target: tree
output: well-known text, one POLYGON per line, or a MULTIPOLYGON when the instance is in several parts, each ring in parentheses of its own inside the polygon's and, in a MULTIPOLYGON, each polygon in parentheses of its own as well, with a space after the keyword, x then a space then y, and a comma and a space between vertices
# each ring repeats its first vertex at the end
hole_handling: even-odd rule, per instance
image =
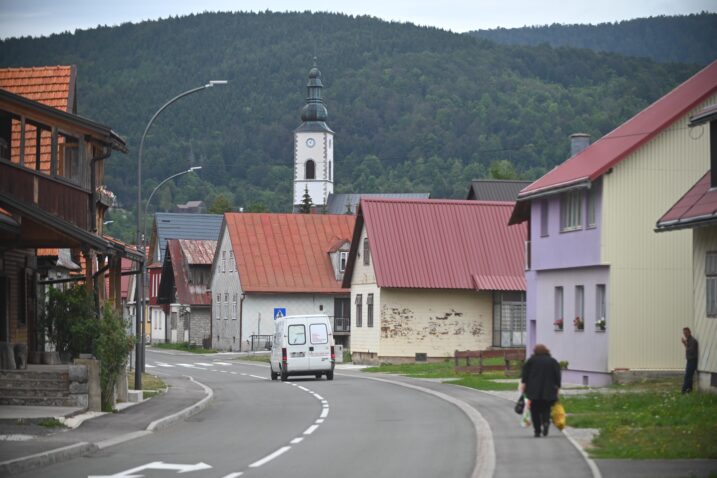
POLYGON ((491 178, 501 180, 517 179, 518 176, 514 167, 512 163, 508 160, 500 160, 492 162, 490 169, 490 174, 491 178))
POLYGON ((233 209, 232 205, 229 199, 223 194, 218 194, 212 202, 207 211, 211 214, 223 214, 226 212, 231 212, 233 209))
POLYGON ((309 194, 308 189, 308 185, 305 189, 304 194, 302 198, 302 202, 299 208, 299 213, 306 214, 310 214, 313 206, 313 202, 309 194))

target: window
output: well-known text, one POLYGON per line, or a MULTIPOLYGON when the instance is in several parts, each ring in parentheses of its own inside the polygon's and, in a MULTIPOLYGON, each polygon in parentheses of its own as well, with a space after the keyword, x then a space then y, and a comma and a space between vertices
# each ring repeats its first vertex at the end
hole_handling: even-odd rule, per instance
POLYGON ((229 317, 229 296, 228 292, 225 292, 224 297, 224 317, 226 321, 229 317))
POLYGON ((554 308, 554 325, 556 331, 562 331, 564 326, 563 305, 563 287, 555 287, 554 297, 555 301, 554 308))
POLYGON ((706 286, 706 313, 707 317, 717 317, 717 252, 707 252, 705 264, 706 286))
POLYGON ((587 227, 592 228, 596 227, 596 211, 597 193, 597 189, 593 183, 593 187, 588 191, 587 196, 587 227))
POLYGON ((305 164, 305 179, 315 179, 315 163, 313 160, 309 159, 305 164))
POLYGON ((549 201, 546 199, 541 202, 541 218, 540 216, 541 237, 545 237, 549 235, 549 224, 548 213, 549 201))
POLYGON ((526 320, 526 313, 525 292, 494 292, 493 331, 493 346, 498 347, 517 347, 525 345, 526 320))
POLYGON ((288 328, 288 341, 289 345, 302 345, 306 343, 305 331, 305 327, 302 323, 297 325, 290 325, 288 328))
POLYGON ((370 265, 370 254, 369 239, 366 237, 363 242, 363 264, 366 265, 370 265))
POLYGON ((329 161, 329 181, 332 181, 332 163, 333 162, 329 161))
POLYGON ((374 310, 373 303, 374 294, 370 292, 367 296, 367 327, 373 327, 373 314, 374 310))
POLYGON ((222 251, 222 272, 226 272, 226 251, 222 251))
POLYGON ((221 294, 217 292, 215 308, 216 313, 216 317, 218 320, 221 319, 221 294))
POLYGON ((580 331, 584 330, 584 286, 578 284, 575 288, 575 318, 573 322, 576 331, 580 331))
POLYGON ((560 199, 561 229, 562 232, 581 229, 582 225, 583 191, 570 191, 562 194, 560 199))
POLYGON ((326 324, 310 324, 310 340, 312 344, 328 344, 328 332, 326 324))
POLYGON ((230 272, 232 272, 234 271, 235 263, 233 252, 234 251, 230 251, 229 254, 230 261, 229 264, 230 268, 230 272))
POLYGON ((602 331, 606 330, 606 289, 604 284, 596 284, 596 329, 602 331))
POLYGON ((357 294, 356 297, 355 301, 356 309, 356 327, 362 327, 362 294, 357 294))
POLYGON ((237 299, 238 295, 239 294, 235 293, 233 295, 233 302, 232 315, 232 319, 235 320, 237 319, 237 309, 238 311, 237 304, 237 299))
POLYGON ((340 251, 339 256, 339 270, 342 274, 345 271, 347 263, 349 253, 346 251, 340 251))

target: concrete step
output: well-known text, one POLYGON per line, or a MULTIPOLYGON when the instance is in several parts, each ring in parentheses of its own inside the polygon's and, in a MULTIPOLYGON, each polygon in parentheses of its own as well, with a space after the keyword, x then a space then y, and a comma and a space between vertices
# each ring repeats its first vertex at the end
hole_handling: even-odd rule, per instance
POLYGON ((11 380, 0 380, 0 394, 4 390, 17 389, 36 390, 59 389, 68 389, 69 385, 69 381, 66 379, 29 379, 25 380, 21 379, 15 379, 11 380))
POLYGON ((27 380, 25 379, 34 380, 59 379, 64 380, 69 380, 69 372, 65 369, 62 371, 43 371, 21 370, 0 370, 0 382, 7 380, 27 380))
POLYGON ((71 407, 78 406, 68 397, 64 397, 60 398, 56 397, 38 397, 24 396, 22 397, 0 397, 0 405, 9 405, 32 406, 50 406, 71 407))
POLYGON ((50 398, 61 398, 69 396, 69 390, 66 386, 62 388, 46 389, 29 389, 25 388, 7 389, 0 389, 0 398, 29 397, 37 397, 41 398, 45 397, 50 398))

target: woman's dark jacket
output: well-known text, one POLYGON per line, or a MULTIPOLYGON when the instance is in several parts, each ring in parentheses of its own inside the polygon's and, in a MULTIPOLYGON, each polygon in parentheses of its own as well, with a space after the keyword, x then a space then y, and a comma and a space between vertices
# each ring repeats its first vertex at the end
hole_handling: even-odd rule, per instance
POLYGON ((532 400, 536 399, 553 401, 557 400, 558 390, 561 386, 561 372, 559 363, 549 355, 533 355, 525 363, 522 370, 522 382, 526 384, 525 393, 526 397, 532 400))

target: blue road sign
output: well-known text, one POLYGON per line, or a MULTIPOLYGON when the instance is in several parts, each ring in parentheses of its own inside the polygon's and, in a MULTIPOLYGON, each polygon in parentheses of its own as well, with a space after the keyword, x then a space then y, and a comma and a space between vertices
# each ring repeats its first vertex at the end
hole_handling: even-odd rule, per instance
POLYGON ((274 320, 278 319, 276 318, 285 317, 286 315, 286 308, 274 308, 274 320))

